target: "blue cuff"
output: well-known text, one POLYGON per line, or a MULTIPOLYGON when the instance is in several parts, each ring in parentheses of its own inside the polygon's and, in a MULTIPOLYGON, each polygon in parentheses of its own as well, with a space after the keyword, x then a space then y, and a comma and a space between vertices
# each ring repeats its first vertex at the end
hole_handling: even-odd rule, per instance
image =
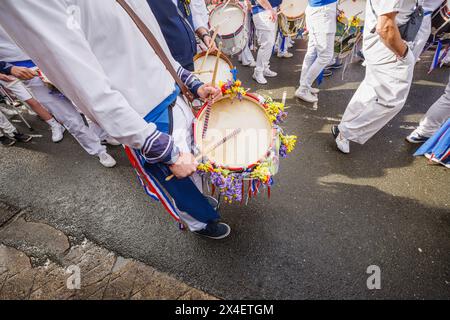
POLYGON ((148 163, 153 164, 163 162, 163 163, 168 162, 172 159, 172 151, 174 147, 174 141, 173 137, 157 130, 155 130, 146 140, 140 152, 148 163))

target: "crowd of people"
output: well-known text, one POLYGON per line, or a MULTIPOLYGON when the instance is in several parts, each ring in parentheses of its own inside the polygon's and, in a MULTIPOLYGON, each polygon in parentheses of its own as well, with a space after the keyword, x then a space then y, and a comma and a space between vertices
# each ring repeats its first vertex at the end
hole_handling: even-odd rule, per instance
MULTIPOLYGON (((221 240, 230 234, 231 228, 220 220, 216 201, 203 195, 200 179, 196 175, 198 163, 193 154, 192 124, 195 117, 188 103, 193 97, 203 100, 220 98, 222 92, 216 85, 200 81, 195 74, 194 57, 200 51, 218 51, 214 31, 209 24, 208 0, 117 0, 101 1, 79 0, 65 1, 1 0, 0 8, 0 84, 29 106, 52 129, 52 142, 60 142, 66 129, 90 155, 97 156, 104 167, 112 167, 117 163, 107 152, 106 144, 127 146, 129 157, 144 177, 146 190, 151 196, 160 200, 169 213, 198 235, 221 240), (49 82, 58 89, 49 90, 49 82), (177 179, 167 179, 172 173, 177 179)), ((349 154, 351 142, 364 144, 396 116, 405 105, 411 87, 415 65, 424 49, 431 33, 431 13, 442 5, 443 0, 367 0, 362 50, 365 61, 366 75, 347 107, 340 124, 330 128, 339 151, 349 154)), ((317 103, 321 92, 314 84, 327 67, 336 63, 334 56, 338 0, 308 0, 305 17, 308 46, 295 96, 308 103, 317 103)), ((242 65, 254 68, 253 79, 263 85, 279 75, 269 67, 274 51, 279 58, 299 58, 288 51, 295 39, 281 35, 278 31, 279 8, 284 0, 229 0, 222 3, 240 3, 247 12, 247 25, 252 25, 257 44, 256 57, 253 52, 254 41, 250 40, 239 56, 242 65)), ((428 111, 417 129, 406 138, 410 143, 424 143, 437 133, 444 135, 441 129, 450 117, 450 83, 444 94, 428 111)), ((17 142, 29 142, 31 137, 18 131, 0 111, 0 142, 7 146, 17 142)), ((448 149, 439 157, 431 151, 424 152, 435 160, 449 166, 448 149)))

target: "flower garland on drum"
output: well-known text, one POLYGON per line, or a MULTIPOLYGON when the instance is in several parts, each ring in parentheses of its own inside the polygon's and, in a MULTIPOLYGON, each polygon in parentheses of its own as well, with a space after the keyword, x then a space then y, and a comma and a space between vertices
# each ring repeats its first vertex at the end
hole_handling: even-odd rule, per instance
MULTIPOLYGON (((266 161, 260 163, 254 167, 248 168, 241 172, 235 172, 216 166, 209 161, 202 163, 198 166, 198 170, 199 174, 204 175, 209 174, 209 180, 212 186, 212 195, 217 190, 227 203, 237 202, 244 203, 244 194, 247 194, 247 201, 251 196, 256 196, 262 186, 267 188, 270 197, 270 187, 274 184, 273 176, 278 170, 278 163, 275 163, 268 157, 266 161), (248 182, 248 192, 245 191, 245 182, 248 182)), ((262 97, 260 100, 264 107, 274 128, 278 133, 278 145, 273 151, 274 158, 286 158, 288 154, 294 151, 297 141, 297 136, 293 135, 286 135, 280 125, 285 122, 288 114, 283 103, 275 102, 271 97, 262 97)), ((224 95, 228 95, 233 99, 235 98, 242 99, 247 93, 239 80, 236 80, 221 84, 221 88, 224 95)))

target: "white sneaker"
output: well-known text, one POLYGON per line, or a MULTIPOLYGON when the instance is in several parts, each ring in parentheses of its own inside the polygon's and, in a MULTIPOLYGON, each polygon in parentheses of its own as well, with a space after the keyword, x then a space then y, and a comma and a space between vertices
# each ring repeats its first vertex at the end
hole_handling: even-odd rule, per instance
POLYGON ((275 72, 269 69, 266 69, 263 74, 265 78, 266 77, 273 78, 278 76, 279 75, 275 72))
POLYGON ((112 137, 110 136, 108 136, 104 141, 103 139, 102 144, 107 144, 113 146, 118 146, 122 145, 121 143, 112 137))
POLYGON ((253 61, 248 64, 246 64, 242 63, 242 66, 249 67, 253 68, 256 67, 256 63, 257 62, 253 61))
POLYGON ((18 114, 14 111, 8 108, 6 108, 2 106, 0 106, 0 113, 1 111, 4 115, 9 116, 14 116, 18 114))
POLYGON ((302 100, 310 103, 314 103, 318 102, 318 98, 309 91, 308 89, 298 88, 295 94, 296 97, 302 100))
POLYGON ((106 153, 103 153, 98 156, 101 164, 105 167, 110 168, 114 167, 116 165, 116 161, 115 160, 112 156, 105 152, 106 153))
POLYGON ((311 87, 309 90, 310 90, 310 92, 316 95, 320 93, 320 89, 311 87))
POLYGON ((259 72, 255 71, 253 75, 253 79, 260 84, 264 84, 263 85, 267 84, 267 81, 264 76, 262 72, 259 72))
POLYGON ((66 131, 65 127, 58 123, 58 124, 51 127, 52 135, 52 141, 53 143, 57 143, 63 140, 64 136, 64 132, 66 131))
POLYGON ((293 54, 289 52, 280 53, 280 52, 277 54, 278 58, 292 58, 293 56, 293 54))
POLYGON ((350 152, 350 141, 342 136, 340 133, 336 139, 336 143, 337 147, 341 152, 345 154, 349 154, 350 152))

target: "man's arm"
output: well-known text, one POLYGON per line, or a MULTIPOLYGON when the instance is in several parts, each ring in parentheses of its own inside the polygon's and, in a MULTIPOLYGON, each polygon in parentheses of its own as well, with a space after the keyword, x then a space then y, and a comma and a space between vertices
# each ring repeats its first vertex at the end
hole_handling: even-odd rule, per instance
POLYGON ((4 28, 19 46, 23 48, 63 93, 89 117, 96 122, 112 136, 122 143, 136 149, 141 149, 143 154, 154 162, 161 162, 169 160, 173 145, 173 138, 163 133, 159 135, 154 124, 148 124, 130 105, 126 98, 112 86, 108 77, 92 51, 88 42, 82 30, 66 27, 68 19, 66 3, 59 0, 31 1, 1 0, 0 5, 0 22, 4 28))
POLYGON ((401 37, 396 21, 397 12, 393 12, 385 14, 379 16, 377 25, 376 30, 385 45, 392 51, 400 58, 404 58, 406 56, 408 51, 408 47, 401 37))

